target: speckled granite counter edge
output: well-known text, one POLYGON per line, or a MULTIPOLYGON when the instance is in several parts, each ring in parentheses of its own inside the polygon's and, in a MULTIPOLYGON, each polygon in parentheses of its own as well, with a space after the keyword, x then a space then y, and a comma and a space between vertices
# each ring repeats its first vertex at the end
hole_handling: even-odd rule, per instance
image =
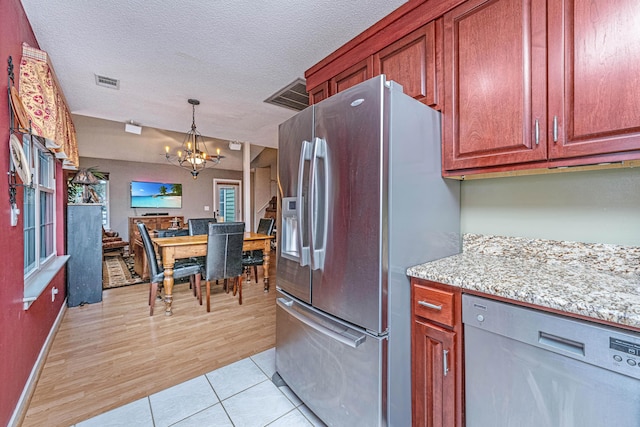
POLYGON ((575 314, 640 329, 640 247, 594 244, 467 234, 464 238, 463 253, 409 268, 406 273, 411 276, 496 296, 575 314))

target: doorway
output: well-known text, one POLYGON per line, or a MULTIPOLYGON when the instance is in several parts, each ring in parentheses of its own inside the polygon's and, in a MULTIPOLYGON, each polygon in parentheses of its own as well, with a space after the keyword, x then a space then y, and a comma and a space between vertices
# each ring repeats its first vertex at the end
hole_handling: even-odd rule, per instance
POLYGON ((241 188, 242 180, 214 179, 214 209, 219 220, 227 222, 242 221, 242 199, 241 188))

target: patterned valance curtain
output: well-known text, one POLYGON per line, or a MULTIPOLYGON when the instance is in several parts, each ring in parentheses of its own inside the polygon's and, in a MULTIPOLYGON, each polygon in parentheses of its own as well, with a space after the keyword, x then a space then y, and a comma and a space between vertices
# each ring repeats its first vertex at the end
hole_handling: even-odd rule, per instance
POLYGON ((19 93, 23 104, 31 120, 32 133, 45 139, 47 148, 54 152, 57 158, 62 159, 64 168, 74 169, 78 167, 79 163, 75 128, 62 91, 58 83, 46 52, 31 47, 23 42, 22 57, 20 65, 19 93))

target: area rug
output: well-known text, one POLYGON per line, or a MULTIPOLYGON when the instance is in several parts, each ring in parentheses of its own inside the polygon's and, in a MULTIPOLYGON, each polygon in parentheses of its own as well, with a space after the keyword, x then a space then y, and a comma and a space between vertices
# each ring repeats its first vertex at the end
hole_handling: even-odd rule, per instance
POLYGON ((133 270, 133 258, 131 257, 124 258, 118 255, 119 256, 108 256, 103 259, 103 289, 107 289, 125 286, 142 283, 144 282, 133 270))

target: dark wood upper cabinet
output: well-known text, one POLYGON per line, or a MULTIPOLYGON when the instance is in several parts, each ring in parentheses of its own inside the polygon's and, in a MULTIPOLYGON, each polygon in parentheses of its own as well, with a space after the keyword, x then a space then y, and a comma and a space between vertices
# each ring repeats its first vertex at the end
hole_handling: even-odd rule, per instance
POLYGON ((314 88, 309 91, 310 105, 320 102, 324 99, 329 97, 329 83, 330 82, 326 81, 314 88))
POLYGON ((470 0, 444 15, 445 100, 443 130, 443 170, 453 170, 546 160, 546 70, 545 0, 470 0))
POLYGON ((373 62, 372 57, 369 57, 364 60, 356 64, 335 76, 329 81, 330 91, 331 94, 335 94, 373 77, 373 62))
POLYGON ((640 33, 640 0, 551 0, 548 7, 549 57, 549 137, 550 158, 563 158, 628 151, 640 149, 640 33))
POLYGON ((636 100, 640 89, 640 33, 637 28, 640 11, 640 2, 632 0, 599 1, 555 0, 470 0, 445 14, 444 23, 445 92, 443 136, 443 170, 445 175, 454 175, 560 166, 575 166, 640 158, 640 103, 636 100))
POLYGON ((640 0, 415 0, 406 3, 305 72, 312 104, 376 75, 383 74, 402 85, 405 93, 443 113, 442 176, 457 177, 475 174, 500 174, 523 170, 640 160, 640 52, 640 0))
POLYGON ((438 79, 442 77, 440 66, 442 51, 441 43, 442 29, 442 19, 431 22, 419 29, 409 34, 373 55, 373 75, 385 74, 387 79, 397 82, 403 86, 404 92, 423 103, 439 109, 438 79))
POLYGON ((442 70, 442 17, 445 12, 465 1, 463 0, 412 0, 405 3, 306 71, 307 90, 311 95, 310 102, 314 103, 324 99, 326 92, 320 87, 328 81, 330 96, 367 79, 382 73, 386 74, 389 80, 394 80, 403 86, 404 91, 424 103, 438 109, 442 106, 441 86, 443 77, 442 70))

